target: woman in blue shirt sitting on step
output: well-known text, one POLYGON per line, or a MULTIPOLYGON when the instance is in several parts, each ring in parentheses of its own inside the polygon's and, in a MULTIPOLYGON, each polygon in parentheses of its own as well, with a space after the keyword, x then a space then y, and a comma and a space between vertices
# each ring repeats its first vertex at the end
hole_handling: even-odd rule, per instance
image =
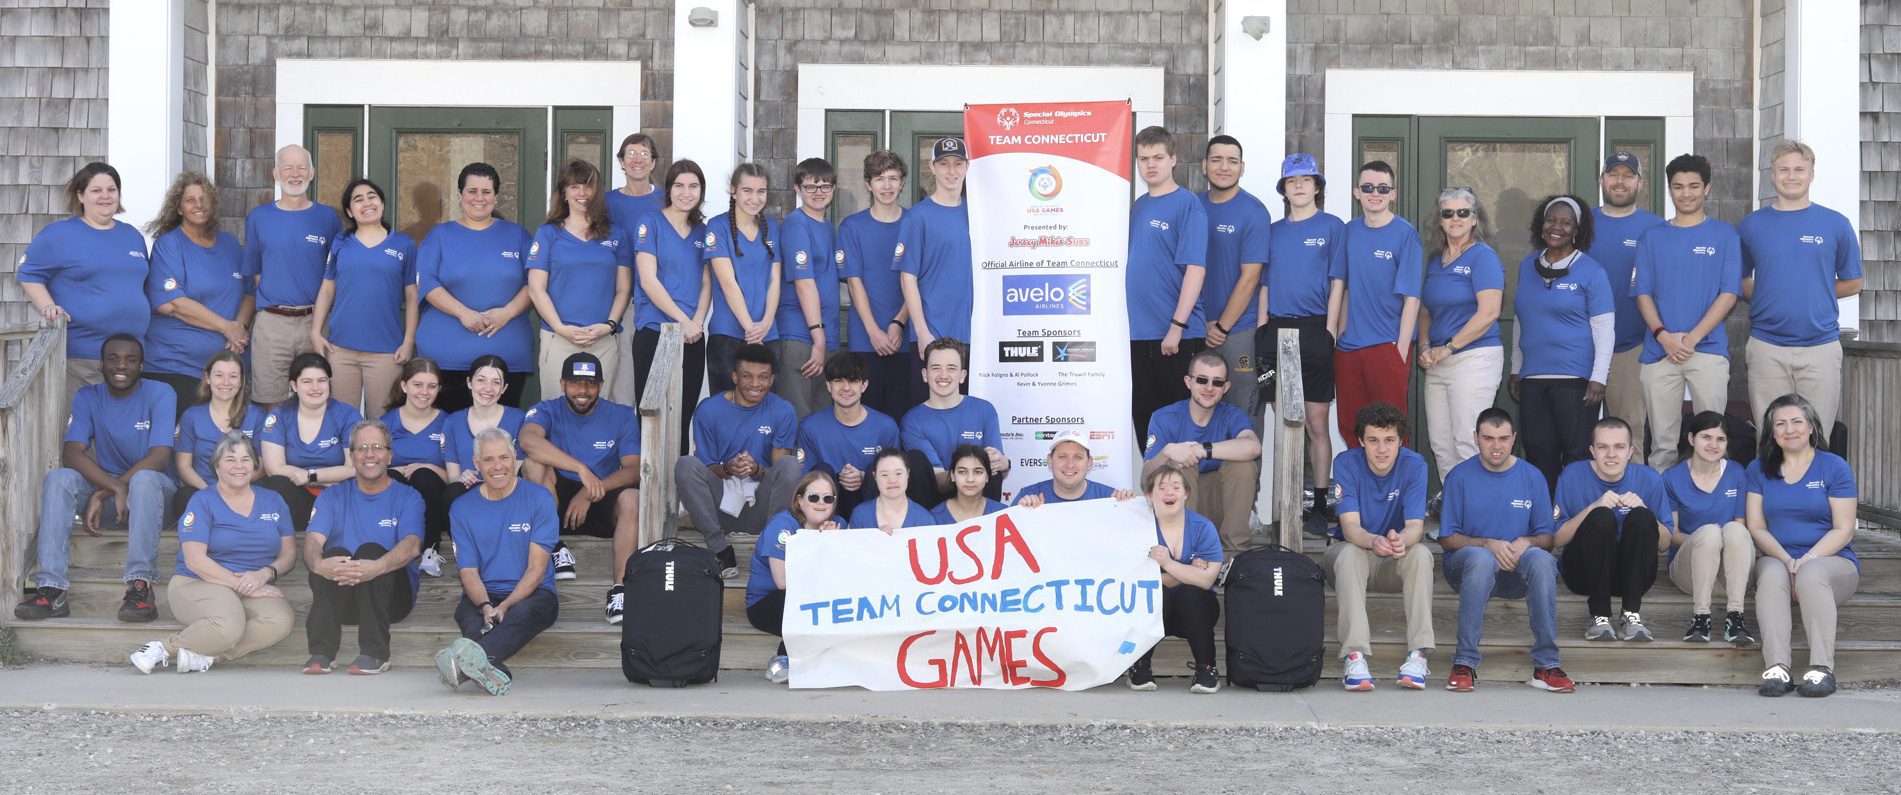
MULTIPOLYGON (((787 579, 785 555, 787 538, 803 531, 828 531, 843 527, 836 514, 837 488, 830 475, 820 470, 805 475, 796 485, 789 509, 773 515, 758 538, 752 558, 746 596, 746 612, 749 623, 757 629, 782 638, 787 579)), ((767 679, 775 683, 783 683, 789 680, 789 664, 785 645, 781 641, 766 670, 767 679)))

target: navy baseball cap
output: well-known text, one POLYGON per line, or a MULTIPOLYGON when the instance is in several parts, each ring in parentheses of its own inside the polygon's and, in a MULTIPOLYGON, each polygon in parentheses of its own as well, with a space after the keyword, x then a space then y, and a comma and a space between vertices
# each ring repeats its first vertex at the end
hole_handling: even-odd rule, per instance
POLYGON ((567 357, 563 363, 560 378, 565 381, 588 381, 599 382, 603 381, 601 361, 594 355, 586 352, 577 352, 567 357))
POLYGON ((1624 167, 1630 169, 1634 175, 1641 177, 1642 171, 1639 158, 1631 152, 1625 151, 1618 151, 1606 157, 1601 173, 1607 173, 1615 167, 1624 167))
POLYGON ((947 157, 969 158, 964 141, 960 138, 952 136, 940 138, 934 143, 933 150, 932 163, 947 157))
POLYGON ((1314 157, 1310 154, 1297 152, 1286 156, 1283 161, 1280 178, 1277 182, 1277 191, 1285 195, 1284 184, 1288 178, 1299 176, 1310 176, 1314 177, 1318 186, 1324 190, 1325 184, 1325 179, 1318 169, 1314 157))

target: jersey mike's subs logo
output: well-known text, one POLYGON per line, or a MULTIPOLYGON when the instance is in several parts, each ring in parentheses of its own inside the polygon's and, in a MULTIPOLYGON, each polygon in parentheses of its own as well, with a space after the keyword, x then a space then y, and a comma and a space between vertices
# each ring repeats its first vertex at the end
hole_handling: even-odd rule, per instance
POLYGON ((1090 277, 1086 274, 1006 275, 1002 277, 1003 295, 1003 315, 1008 316, 1033 315, 1085 315, 1090 313, 1090 277))

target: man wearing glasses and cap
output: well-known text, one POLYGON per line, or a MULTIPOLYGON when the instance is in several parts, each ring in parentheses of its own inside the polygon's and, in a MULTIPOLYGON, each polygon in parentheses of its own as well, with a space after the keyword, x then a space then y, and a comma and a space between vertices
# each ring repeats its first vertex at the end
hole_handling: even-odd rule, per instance
POLYGON ((1190 398, 1156 410, 1149 423, 1144 453, 1143 478, 1150 471, 1172 461, 1197 480, 1189 485, 1196 502, 1195 511, 1215 521, 1221 532, 1225 552, 1241 551, 1250 547, 1254 529, 1248 520, 1258 486, 1261 444, 1246 413, 1223 400, 1229 387, 1227 363, 1219 353, 1204 351, 1192 357, 1184 381, 1190 398))
MULTIPOLYGON (((1646 185, 1641 160, 1632 152, 1620 151, 1606 157, 1599 181, 1603 205, 1594 209, 1596 235, 1586 253, 1604 267, 1612 289, 1615 319, 1613 351, 1605 399, 1606 415, 1622 418, 1631 424, 1633 443, 1642 458, 1647 414, 1644 389, 1639 376, 1645 328, 1633 291, 1638 240, 1648 228, 1665 222, 1661 217, 1637 206, 1646 185)), ((1674 449, 1674 441, 1658 440, 1658 447, 1668 444, 1674 449)))
MULTIPOLYGON (((911 337, 920 353, 936 338, 947 337, 969 343, 972 311, 972 261, 968 209, 962 194, 967 167, 967 149, 961 137, 945 137, 935 141, 930 169, 934 184, 933 194, 904 212, 891 267, 899 272, 911 337)), ((894 323, 905 324, 905 318, 893 318, 894 323)))

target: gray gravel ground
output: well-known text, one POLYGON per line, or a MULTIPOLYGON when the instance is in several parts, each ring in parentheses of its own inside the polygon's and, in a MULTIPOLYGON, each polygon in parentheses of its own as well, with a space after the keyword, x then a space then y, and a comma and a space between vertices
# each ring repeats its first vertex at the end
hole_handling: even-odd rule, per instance
POLYGON ((1344 730, 1328 728, 1194 729, 1130 725, 1034 726, 885 722, 528 719, 503 717, 139 715, 45 711, 4 711, 9 740, 0 760, 8 792, 190 791, 195 792, 389 791, 553 792, 590 790, 832 792, 1358 792, 1804 792, 1901 792, 1892 753, 1899 735, 1893 733, 1525 732, 1393 728, 1344 730))

